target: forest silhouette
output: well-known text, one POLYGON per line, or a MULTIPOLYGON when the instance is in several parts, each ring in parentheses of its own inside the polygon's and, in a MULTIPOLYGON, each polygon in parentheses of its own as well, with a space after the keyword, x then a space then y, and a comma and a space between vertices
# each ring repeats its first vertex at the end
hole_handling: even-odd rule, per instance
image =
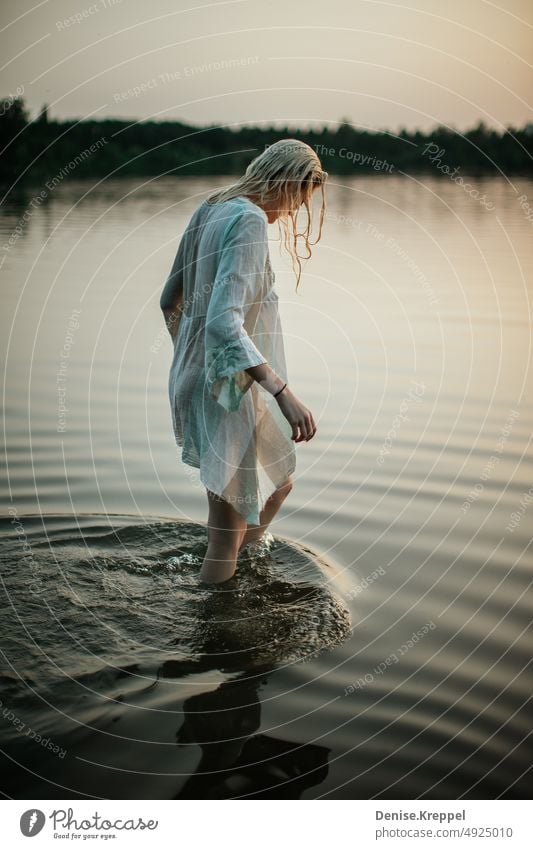
POLYGON ((36 118, 30 119, 23 97, 5 97, 0 102, 0 182, 7 188, 27 182, 53 184, 67 178, 184 175, 235 175, 243 173, 249 161, 268 145, 282 138, 299 138, 316 150, 326 171, 336 175, 427 173, 444 176, 530 174, 533 170, 533 123, 517 128, 509 126, 500 132, 481 123, 463 133, 440 124, 428 132, 403 129, 396 133, 385 130, 370 131, 356 128, 345 118, 335 126, 297 130, 293 128, 244 125, 236 129, 217 125, 197 127, 178 121, 128 120, 110 118, 98 120, 75 119, 51 120, 45 105, 36 118))

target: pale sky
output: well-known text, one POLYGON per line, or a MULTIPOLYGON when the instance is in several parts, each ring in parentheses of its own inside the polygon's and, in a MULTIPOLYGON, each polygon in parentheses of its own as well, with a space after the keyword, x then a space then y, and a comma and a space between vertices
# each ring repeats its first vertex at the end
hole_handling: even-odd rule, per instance
POLYGON ((337 0, 300 2, 296 0, 222 0, 210 3, 187 0, 76 0, 0 0, 0 53, 4 67, 0 96, 22 92, 33 118, 46 102, 52 118, 108 117, 163 120, 176 119, 196 125, 272 124, 292 128, 327 124, 333 127, 344 117, 360 128, 397 130, 401 127, 428 129, 440 122, 463 131, 481 120, 498 128, 533 121, 533 0, 507 0, 503 3, 473 0, 337 0))

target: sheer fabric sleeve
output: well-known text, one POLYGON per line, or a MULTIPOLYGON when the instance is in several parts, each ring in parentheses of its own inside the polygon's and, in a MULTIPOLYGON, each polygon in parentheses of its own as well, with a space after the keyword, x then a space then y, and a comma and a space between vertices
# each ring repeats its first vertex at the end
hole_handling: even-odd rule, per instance
POLYGON ((240 214, 229 226, 224 238, 216 274, 211 293, 206 317, 205 338, 205 367, 207 387, 211 396, 229 412, 238 410, 243 396, 254 380, 244 369, 267 362, 244 328, 245 317, 250 306, 260 298, 268 247, 266 219, 259 213, 247 211, 240 214))

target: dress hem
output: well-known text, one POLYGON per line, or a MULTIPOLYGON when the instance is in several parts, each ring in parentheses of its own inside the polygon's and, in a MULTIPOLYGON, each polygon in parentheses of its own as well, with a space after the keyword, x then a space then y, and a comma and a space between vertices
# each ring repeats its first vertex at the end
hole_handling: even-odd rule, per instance
MULTIPOLYGON (((273 486, 270 493, 265 498, 259 510, 255 512, 251 511, 246 514, 233 505, 236 512, 243 516, 247 523, 256 526, 260 526, 260 513, 267 501, 275 491, 283 485, 288 477, 295 473, 296 463, 293 463, 286 472, 283 480, 273 486), (257 522, 255 519, 257 516, 257 522)), ((202 479, 202 475, 200 473, 200 479, 203 485, 212 492, 230 503, 223 493, 219 492, 210 486, 202 479)))

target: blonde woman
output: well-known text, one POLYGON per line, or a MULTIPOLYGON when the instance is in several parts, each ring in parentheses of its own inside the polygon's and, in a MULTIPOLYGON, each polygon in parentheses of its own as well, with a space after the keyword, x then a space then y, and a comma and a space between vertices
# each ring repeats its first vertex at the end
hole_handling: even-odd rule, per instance
POLYGON ((222 583, 234 576, 238 554, 247 545, 260 540, 291 488, 295 462, 295 443, 309 440, 317 433, 313 415, 288 386, 283 338, 269 253, 267 224, 277 220, 297 276, 296 290, 301 276, 301 259, 311 256, 310 246, 320 240, 325 209, 324 187, 327 176, 314 149, 297 139, 284 139, 269 146, 248 165, 244 175, 227 188, 211 193, 194 212, 179 243, 176 257, 159 301, 175 348, 168 383, 173 427, 177 445, 182 448, 182 462, 198 469, 208 497, 208 544, 199 579, 207 583, 222 583), (309 241, 312 224, 312 194, 320 186, 322 193, 319 230, 316 242, 309 241), (296 214, 303 204, 308 217, 304 233, 296 233, 296 214), (308 256, 298 256, 297 237, 304 238, 308 256))

